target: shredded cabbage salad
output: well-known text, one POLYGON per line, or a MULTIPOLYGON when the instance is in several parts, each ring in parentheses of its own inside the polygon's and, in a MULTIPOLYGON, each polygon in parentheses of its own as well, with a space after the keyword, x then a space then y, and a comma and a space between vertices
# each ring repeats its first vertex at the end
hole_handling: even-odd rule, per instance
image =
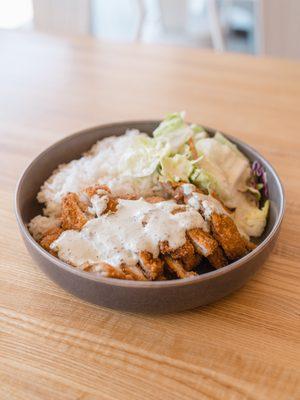
POLYGON ((153 132, 153 138, 143 134, 135 135, 130 151, 126 151, 127 156, 122 161, 121 169, 128 174, 137 178, 149 176, 156 173, 160 182, 190 182, 209 194, 217 195, 222 202, 233 211, 235 221, 240 231, 245 237, 260 236, 265 228, 269 207, 267 180, 266 173, 261 165, 256 161, 251 165, 249 160, 239 150, 237 146, 228 140, 225 136, 218 132, 213 137, 209 136, 200 125, 185 123, 185 112, 169 114, 153 132))

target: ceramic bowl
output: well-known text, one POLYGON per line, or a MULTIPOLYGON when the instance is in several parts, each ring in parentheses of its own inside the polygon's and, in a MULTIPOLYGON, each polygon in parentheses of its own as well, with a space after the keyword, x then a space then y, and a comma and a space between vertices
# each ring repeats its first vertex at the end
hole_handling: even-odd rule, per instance
MULTIPOLYGON (((132 121, 99 126, 79 132, 67 137, 51 146, 34 159, 21 176, 17 188, 15 198, 15 207, 16 215, 21 234, 28 250, 34 261, 47 276, 67 291, 85 300, 105 307, 136 312, 161 313, 180 311, 193 308, 213 302, 242 287, 255 272, 262 266, 273 247, 278 235, 284 212, 285 201, 283 188, 278 176, 271 165, 256 151, 249 146, 230 136, 226 135, 250 160, 258 160, 265 169, 267 176, 270 200, 270 211, 266 228, 257 248, 246 256, 221 269, 208 272, 192 278, 164 281, 145 282, 121 280, 95 276, 90 273, 78 270, 54 257, 43 249, 32 237, 26 227, 30 219, 41 212, 41 205, 37 202, 36 197, 41 185, 58 165, 80 157, 83 152, 88 150, 97 140, 113 135, 122 135, 127 129, 136 128, 144 132, 151 133, 160 121, 132 121)), ((214 129, 206 128, 209 134, 214 134, 214 129)))

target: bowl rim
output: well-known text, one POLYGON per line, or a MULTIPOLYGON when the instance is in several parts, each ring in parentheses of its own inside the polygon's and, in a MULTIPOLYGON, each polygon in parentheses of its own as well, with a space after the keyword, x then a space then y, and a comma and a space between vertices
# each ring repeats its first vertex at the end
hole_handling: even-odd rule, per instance
MULTIPOLYGON (((70 141, 79 136, 94 131, 111 128, 112 130, 117 127, 132 125, 150 125, 158 124, 160 120, 131 120, 118 122, 103 124, 81 130, 65 137, 49 146, 35 157, 26 167, 17 182, 14 199, 14 209, 19 228, 25 239, 42 257, 46 258, 49 262, 66 271, 88 280, 107 285, 140 289, 147 288, 158 289, 164 287, 184 286, 193 285, 202 281, 207 281, 219 277, 239 268, 245 263, 253 259, 265 249, 269 243, 279 230, 285 212, 286 202, 284 189, 281 181, 276 171, 270 163, 257 151, 252 147, 240 140, 226 133, 223 134, 236 144, 245 148, 257 154, 264 162, 273 173, 276 183, 279 188, 281 201, 277 218, 270 232, 262 242, 252 251, 240 259, 228 264, 227 266, 197 276, 181 279, 162 281, 138 281, 124 280, 93 275, 78 269, 53 256, 40 246, 32 237, 21 215, 20 204, 20 193, 22 185, 26 178, 28 171, 42 158, 50 151, 63 143, 70 141)), ((210 133, 214 133, 220 130, 203 126, 206 131, 210 133)))

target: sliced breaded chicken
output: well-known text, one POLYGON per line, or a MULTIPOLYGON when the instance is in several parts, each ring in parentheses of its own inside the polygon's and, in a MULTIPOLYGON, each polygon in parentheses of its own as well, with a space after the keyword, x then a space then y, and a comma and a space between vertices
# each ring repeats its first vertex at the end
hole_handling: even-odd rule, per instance
POLYGON ((48 231, 44 237, 39 242, 42 247, 53 255, 56 255, 56 252, 53 251, 50 247, 50 246, 60 235, 63 231, 61 228, 57 227, 48 231))
POLYGON ((100 196, 100 197, 104 196, 108 196, 107 204, 105 209, 103 212, 103 214, 110 212, 115 212, 117 209, 118 204, 118 200, 111 195, 111 191, 108 186, 96 184, 97 185, 91 186, 89 187, 84 190, 84 193, 88 196, 91 201, 94 195, 95 196, 100 196))
POLYGON ((246 239, 245 238, 245 243, 246 247, 249 252, 253 250, 257 247, 257 244, 254 243, 246 239))
POLYGON ((154 258, 152 254, 150 252, 146 251, 141 251, 139 254, 139 263, 147 279, 152 280, 154 280, 158 278, 163 272, 163 264, 162 260, 158 258, 154 258))
POLYGON ((80 202, 78 195, 75 193, 69 193, 63 197, 61 205, 61 216, 62 226, 63 230, 69 230, 71 229, 76 230, 80 230, 84 226, 87 221, 87 217, 85 215, 83 208, 82 202, 80 202))
POLYGON ((188 238, 185 243, 180 247, 176 249, 172 249, 167 241, 164 241, 160 243, 160 250, 162 254, 167 254, 171 255, 174 259, 178 259, 189 255, 193 255, 195 251, 193 246, 190 240, 188 238))
POLYGON ((209 256, 208 255, 208 260, 213 267, 217 269, 221 268, 227 265, 228 265, 228 261, 221 247, 219 245, 216 250, 209 256))
POLYGON ((141 269, 138 265, 129 267, 130 266, 122 265, 119 269, 113 266, 104 262, 94 263, 96 264, 90 264, 87 262, 76 268, 78 268, 86 272, 96 272, 100 273, 104 276, 113 278, 135 280, 147 280, 143 273, 141 269))
POLYGON ((107 185, 103 185, 97 184, 86 188, 84 191, 84 192, 90 199, 93 195, 101 193, 104 194, 111 194, 111 191, 107 185))
POLYGON ((223 249, 228 259, 233 260, 243 256, 247 253, 247 249, 245 240, 240 234, 233 220, 228 216, 224 214, 213 213, 211 217, 211 222, 213 234, 223 249))
POLYGON ((133 280, 136 280, 143 281, 147 280, 140 266, 139 265, 133 266, 122 265, 122 271, 126 274, 131 276, 133 280))
POLYGON ((99 262, 99 263, 92 265, 90 271, 93 272, 97 272, 106 277, 118 279, 134 280, 133 279, 132 275, 127 273, 127 272, 122 271, 122 269, 116 268, 111 265, 104 262, 99 262))
POLYGON ((218 245, 217 241, 208 233, 199 228, 194 228, 196 229, 189 230, 187 233, 196 250, 199 254, 204 256, 207 257, 213 253, 216 249, 218 245))
POLYGON ((201 256, 199 253, 194 252, 193 254, 188 254, 180 259, 181 263, 182 262, 185 269, 185 270, 190 271, 196 268, 201 262, 202 257, 201 256))
POLYGON ((114 198, 110 197, 109 198, 106 209, 105 209, 104 213, 112 212, 116 212, 117 210, 118 204, 118 200, 114 198))
POLYGON ((195 272, 190 272, 186 270, 185 269, 182 263, 178 260, 173 259, 171 256, 167 255, 163 257, 164 258, 166 265, 170 272, 174 274, 179 278, 185 278, 197 275, 195 272))
POLYGON ((171 212, 174 216, 175 215, 179 213, 185 212, 187 208, 185 205, 180 205, 176 206, 171 212))
POLYGON ((193 256, 195 252, 194 246, 193 245, 189 239, 187 239, 184 245, 170 252, 171 257, 175 259, 183 258, 184 257, 193 256))
POLYGON ((148 197, 145 197, 145 201, 147 201, 149 203, 157 203, 161 202, 166 201, 166 199, 160 196, 152 196, 148 197))
POLYGON ((163 274, 157 277, 159 278, 155 279, 158 281, 164 281, 169 279, 163 274))
POLYGON ((126 200, 136 200, 140 197, 139 196, 132 194, 125 194, 118 196, 119 199, 126 200))

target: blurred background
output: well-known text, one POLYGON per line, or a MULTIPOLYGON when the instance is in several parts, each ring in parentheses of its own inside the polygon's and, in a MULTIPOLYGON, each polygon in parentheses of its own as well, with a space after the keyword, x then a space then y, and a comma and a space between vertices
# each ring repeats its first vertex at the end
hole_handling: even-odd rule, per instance
POLYGON ((134 42, 153 43, 200 48, 211 48, 217 51, 224 51, 271 55, 277 57, 300 58, 300 0, 0 0, 0 29, 38 30, 56 34, 79 35, 90 35, 105 40, 124 42, 134 42))

